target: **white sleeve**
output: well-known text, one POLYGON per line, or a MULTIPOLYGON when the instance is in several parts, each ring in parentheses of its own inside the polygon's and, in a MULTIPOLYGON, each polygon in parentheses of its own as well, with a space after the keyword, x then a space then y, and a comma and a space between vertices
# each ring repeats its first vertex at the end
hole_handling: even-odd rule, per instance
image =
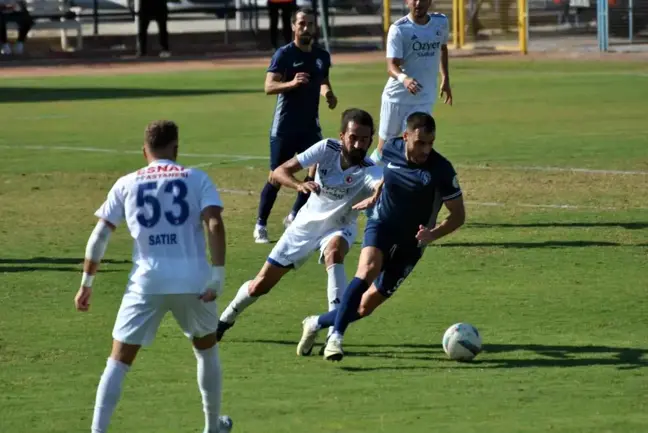
POLYGON ((216 206, 222 208, 224 207, 220 197, 220 195, 216 187, 209 177, 206 173, 201 172, 202 174, 201 184, 200 203, 200 207, 201 211, 210 206, 216 206))
POLYGON ((116 227, 125 219, 125 213, 123 183, 123 178, 115 183, 109 192, 105 201, 95 213, 95 216, 107 221, 116 227))
POLYGON ((375 166, 368 167, 365 171, 365 176, 364 181, 365 187, 371 194, 377 185, 383 177, 383 170, 382 166, 374 165, 375 166))
POLYGON ((404 59, 404 50, 402 40, 401 33, 398 27, 392 24, 389 29, 387 37, 386 58, 393 58, 404 59))
POLYGON ((326 152, 327 145, 329 140, 325 139, 318 142, 296 156, 297 159, 302 168, 310 167, 318 163, 322 162, 324 156, 326 152))

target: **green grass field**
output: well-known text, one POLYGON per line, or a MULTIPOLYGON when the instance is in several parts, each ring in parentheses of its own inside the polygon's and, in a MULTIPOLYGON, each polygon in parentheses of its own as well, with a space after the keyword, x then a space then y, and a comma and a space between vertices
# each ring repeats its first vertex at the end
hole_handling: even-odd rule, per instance
MULTIPOLYGON (((316 356, 302 360, 293 353, 304 316, 326 309, 326 276, 314 258, 243 315, 221 346, 224 375, 224 412, 233 416, 237 433, 341 432, 462 433, 645 433, 648 429, 648 156, 647 114, 648 66, 639 63, 513 62, 453 61, 454 108, 437 104, 438 148, 457 166, 467 202, 467 226, 430 249, 394 298, 368 319, 351 326, 345 341, 349 357, 333 366, 316 356), (485 351, 471 364, 447 361, 439 345, 445 328, 458 320, 475 324, 484 336, 485 351), (546 167, 598 169, 604 172, 562 171, 546 167)), ((224 192, 228 238, 227 291, 220 308, 233 297, 240 284, 256 274, 270 248, 251 242, 259 190, 267 174, 268 134, 274 98, 262 94, 263 69, 123 76, 4 79, 0 85, 0 364, 0 433, 89 432, 96 387, 109 351, 112 327, 130 266, 130 240, 123 226, 113 238, 96 283, 91 313, 76 313, 72 302, 79 283, 86 240, 96 221, 92 215, 117 177, 143 165, 140 149, 145 123, 156 118, 171 118, 180 124, 182 163, 202 166, 224 192)), ((130 372, 110 431, 148 433, 202 432, 202 414, 191 347, 169 316, 130 372)), ((335 113, 322 108, 324 135, 336 137, 340 110, 355 105, 378 115, 385 68, 374 65, 334 67, 332 80, 341 102, 335 113)), ((280 222, 292 203, 293 194, 282 193, 271 218, 270 235, 275 241, 281 234, 280 222)), ((356 245, 347 260, 347 272, 353 275, 359 250, 356 245)))

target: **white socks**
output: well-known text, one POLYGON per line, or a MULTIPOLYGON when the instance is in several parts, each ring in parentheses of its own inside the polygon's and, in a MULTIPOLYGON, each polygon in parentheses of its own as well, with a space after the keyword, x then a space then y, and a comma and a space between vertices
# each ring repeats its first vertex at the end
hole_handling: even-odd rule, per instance
POLYGON ((92 424, 92 433, 106 433, 110 422, 111 417, 116 407, 120 397, 122 384, 126 374, 129 370, 130 366, 116 360, 109 358, 98 386, 92 424))
POLYGON ((194 348, 194 352, 197 359, 197 379, 199 388, 202 396, 203 408, 205 415, 205 432, 219 432, 219 417, 221 402, 221 387, 222 377, 217 344, 211 348, 206 350, 198 350, 194 348))
MULTIPOLYGON (((329 312, 330 311, 337 309, 341 301, 342 293, 347 285, 347 279, 345 271, 344 264, 335 264, 327 268, 328 279, 327 282, 327 291, 329 312)), ((328 333, 329 337, 334 329, 330 326, 328 333)))
POLYGON ((222 314, 220 318, 220 321, 232 324, 241 313, 248 307, 258 300, 258 297, 253 297, 248 294, 248 289, 250 281, 246 281, 239 289, 235 297, 222 314))

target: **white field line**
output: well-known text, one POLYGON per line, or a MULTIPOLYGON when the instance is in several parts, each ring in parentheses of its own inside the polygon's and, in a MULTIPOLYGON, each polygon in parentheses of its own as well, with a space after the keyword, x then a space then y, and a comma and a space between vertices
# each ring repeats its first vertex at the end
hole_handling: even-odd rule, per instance
MULTIPOLYGON (((50 150, 57 151, 83 152, 113 154, 143 155, 141 150, 121 150, 105 148, 68 146, 52 146, 30 145, 18 146, 20 145, 10 145, 0 144, 0 148, 7 149, 12 149, 35 150, 46 151, 50 150)), ((268 160, 268 157, 261 156, 245 155, 215 154, 183 153, 179 153, 181 157, 187 157, 224 159, 235 160, 268 160)))
POLYGON ((565 172, 591 174, 616 175, 648 175, 648 171, 634 170, 618 170, 596 169, 569 167, 537 166, 519 166, 515 165, 511 166, 497 166, 475 165, 469 165, 457 164, 457 168, 462 168, 482 170, 491 170, 500 171, 505 170, 528 171, 560 172, 565 172))
MULTIPOLYGON (((540 166, 510 165, 495 166, 463 164, 457 164, 457 167, 478 170, 501 170, 561 172, 581 173, 590 174, 642 175, 648 175, 648 171, 642 170, 606 170, 589 168, 540 166)), ((110 149, 98 147, 56 146, 44 146, 28 145, 22 146, 6 144, 0 144, 0 149, 48 150, 52 150, 68 152, 82 152, 137 155, 142 155, 142 150, 128 150, 110 149)), ((235 155, 219 153, 180 153, 180 156, 186 158, 205 158, 224 159, 230 161, 268 161, 268 156, 248 155, 235 155)), ((211 165, 211 163, 206 163, 193 166, 195 167, 205 167, 211 165)))
MULTIPOLYGON (((648 175, 648 171, 595 170, 591 169, 577 168, 506 166, 496 167, 463 165, 467 168, 493 170, 531 170, 561 172, 570 172, 600 174, 644 175, 648 175)), ((468 205, 488 207, 515 207, 545 209, 580 210, 620 210, 620 208, 610 207, 586 206, 563 204, 541 204, 486 202, 466 201, 468 205)), ((46 150, 75 151, 114 154, 124 153, 141 155, 141 151, 121 151, 113 149, 86 147, 64 146, 16 146, 0 144, 0 148, 13 149, 46 150)), ((244 155, 210 154, 190 154, 179 154, 184 157, 219 158, 234 160, 267 160, 267 157, 244 155)), ((259 193, 254 191, 233 189, 221 189, 223 193, 239 195, 253 195, 259 193)), ((213 164, 208 162, 192 165, 197 168, 209 166, 213 164)), ((648 209, 648 207, 632 207, 622 209, 648 209)))
MULTIPOLYGON (((613 175, 648 175, 648 171, 636 170, 613 170, 570 167, 534 166, 520 166, 516 165, 504 166, 469 165, 461 164, 457 164, 458 168, 485 170, 511 171, 509 170, 522 171, 567 172, 590 174, 613 175)), ((141 155, 141 150, 121 150, 104 148, 88 147, 67 146, 11 145, 0 144, 0 148, 5 149, 21 149, 26 150, 83 152, 113 154, 126 154, 141 155)), ((229 161, 241 161, 252 160, 267 161, 268 157, 264 156, 229 154, 180 153, 180 157, 195 158, 204 158, 223 159, 229 161)), ((205 167, 211 165, 211 163, 204 163, 193 166, 197 167, 205 167)))
MULTIPOLYGON (((552 209, 567 210, 588 210, 605 211, 628 210, 635 210, 639 209, 644 210, 648 210, 648 207, 636 207, 620 208, 604 206, 586 206, 563 204, 538 204, 516 203, 488 202, 470 201, 465 201, 466 205, 471 206, 487 207, 516 208, 552 209)), ((249 196, 254 195, 258 195, 260 191, 243 190, 235 189, 219 189, 219 191, 225 194, 240 195, 244 195, 249 196)))

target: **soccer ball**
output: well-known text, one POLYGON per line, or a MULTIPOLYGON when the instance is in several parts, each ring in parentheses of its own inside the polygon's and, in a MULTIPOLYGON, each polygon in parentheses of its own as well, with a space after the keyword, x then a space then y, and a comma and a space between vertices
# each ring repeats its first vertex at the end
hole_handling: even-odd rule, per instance
POLYGON ((481 351, 482 343, 482 339, 477 329, 473 326, 467 323, 456 323, 449 327, 444 334, 442 342, 443 349, 450 359, 458 361, 470 361, 481 351))

